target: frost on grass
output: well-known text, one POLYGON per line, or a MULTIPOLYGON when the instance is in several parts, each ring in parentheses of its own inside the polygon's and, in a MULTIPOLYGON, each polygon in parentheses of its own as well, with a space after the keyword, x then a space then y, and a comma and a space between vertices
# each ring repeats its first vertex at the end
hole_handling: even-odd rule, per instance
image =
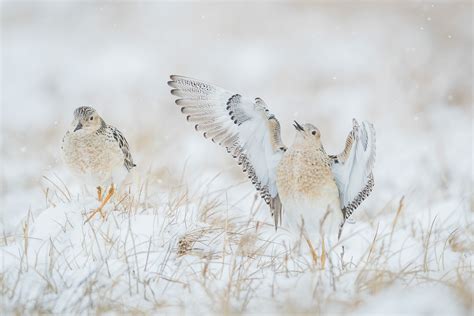
POLYGON ((211 192, 180 185, 172 189, 154 194, 130 193, 118 198, 106 208, 108 218, 104 221, 98 217, 84 225, 86 214, 98 204, 92 196, 82 195, 73 199, 61 183, 54 183, 49 189, 59 194, 50 195, 47 207, 24 218, 21 230, 14 235, 4 236, 1 249, 3 264, 1 280, 2 310, 19 312, 36 311, 49 313, 166 311, 195 313, 252 312, 262 311, 280 313, 307 312, 364 314, 389 309, 394 312, 447 313, 463 314, 472 309, 472 226, 458 225, 467 218, 453 216, 428 218, 409 215, 416 207, 404 198, 394 202, 373 217, 358 216, 357 225, 348 225, 342 237, 345 247, 344 260, 330 269, 321 267, 321 261, 315 261, 308 251, 306 243, 282 229, 275 233, 268 211, 256 198, 247 197, 240 203, 231 203, 224 191, 211 192), (410 304, 399 304, 401 296, 410 304))

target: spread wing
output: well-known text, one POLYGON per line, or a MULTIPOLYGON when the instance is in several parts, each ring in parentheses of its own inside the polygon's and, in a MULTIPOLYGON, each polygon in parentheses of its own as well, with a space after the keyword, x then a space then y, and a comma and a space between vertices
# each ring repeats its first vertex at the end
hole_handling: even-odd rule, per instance
POLYGON ((127 171, 129 171, 136 166, 133 161, 129 147, 129 145, 127 141, 121 132, 116 128, 112 126, 109 126, 112 132, 112 134, 115 140, 118 144, 124 156, 124 166, 126 167, 127 171))
POLYGON ((346 140, 346 145, 344 151, 340 154, 336 156, 331 156, 332 160, 332 171, 339 190, 340 200, 345 221, 351 216, 353 212, 368 196, 372 190, 374 185, 374 180, 372 170, 374 165, 376 148, 375 143, 375 130, 372 124, 365 121, 360 126, 354 118, 353 123, 353 129, 349 134, 346 140))
POLYGON ((258 97, 254 100, 198 80, 182 76, 172 75, 168 83, 172 88, 171 93, 179 98, 175 101, 188 121, 193 123, 196 131, 201 132, 203 136, 224 147, 236 159, 253 183, 261 196, 270 207, 275 220, 276 227, 281 219, 281 205, 276 186, 276 168, 286 148, 281 141, 279 121, 269 111, 263 100, 258 97))

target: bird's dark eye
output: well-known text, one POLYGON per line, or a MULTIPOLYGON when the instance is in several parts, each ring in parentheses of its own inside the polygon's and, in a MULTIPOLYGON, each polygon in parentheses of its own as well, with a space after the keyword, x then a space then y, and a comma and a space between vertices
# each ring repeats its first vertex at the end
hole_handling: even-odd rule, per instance
POLYGON ((94 117, 92 115, 90 118, 91 122, 92 121, 94 117))
POLYGON ((316 131, 312 131, 312 135, 316 135, 316 131))

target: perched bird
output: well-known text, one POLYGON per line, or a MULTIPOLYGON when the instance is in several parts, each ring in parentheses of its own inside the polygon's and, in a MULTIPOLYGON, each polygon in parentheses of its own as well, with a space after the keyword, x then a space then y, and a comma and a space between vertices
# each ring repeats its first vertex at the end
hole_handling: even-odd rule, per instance
POLYGON ((63 138, 61 147, 63 159, 70 170, 84 182, 92 184, 97 186, 98 199, 101 203, 99 207, 91 213, 86 222, 90 220, 96 213, 100 213, 105 219, 102 209, 110 199, 115 192, 114 185, 136 166, 133 161, 130 151, 128 142, 118 129, 106 123, 97 112, 94 108, 87 106, 81 106, 74 111, 73 122, 63 138), (107 195, 103 199, 102 194, 102 186, 109 187, 107 195))
POLYGON ((375 131, 372 124, 364 122, 360 125, 354 119, 352 130, 347 138, 345 148, 340 155, 328 155, 322 145, 320 131, 314 126, 310 124, 301 125, 295 121, 296 136, 291 147, 287 148, 281 140, 279 122, 274 115, 270 113, 264 101, 259 98, 253 100, 202 81, 182 76, 173 75, 168 83, 172 88, 171 93, 179 98, 175 101, 188 121, 193 123, 196 131, 203 133, 203 136, 224 147, 237 160, 271 210, 276 228, 287 220, 290 228, 299 230, 304 228, 314 234, 324 233, 339 238, 345 221, 369 194, 374 186, 372 171, 375 158, 375 131))

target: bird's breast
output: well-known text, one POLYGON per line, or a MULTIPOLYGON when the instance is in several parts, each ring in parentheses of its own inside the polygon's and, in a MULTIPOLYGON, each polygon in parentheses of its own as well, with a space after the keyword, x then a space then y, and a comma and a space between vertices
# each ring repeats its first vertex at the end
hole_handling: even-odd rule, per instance
POLYGON ((62 150, 63 159, 70 170, 76 175, 95 179, 99 182, 105 181, 117 168, 123 167, 123 154, 118 145, 113 139, 109 139, 106 135, 100 135, 94 134, 82 136, 74 135, 74 133, 68 132, 63 139, 62 150))
POLYGON ((330 216, 331 226, 336 227, 342 219, 342 214, 339 199, 339 193, 330 166, 328 156, 323 152, 315 151, 302 151, 290 150, 285 153, 277 168, 277 188, 283 205, 284 215, 283 221, 289 223, 291 228, 296 229, 303 219, 309 225, 315 229, 328 211, 330 212, 330 216))
POLYGON ((333 196, 338 196, 338 191, 330 166, 329 159, 325 153, 316 150, 310 151, 304 151, 290 150, 285 153, 277 168, 277 185, 280 196, 294 196, 300 198, 305 198, 313 200, 326 199, 333 196))

